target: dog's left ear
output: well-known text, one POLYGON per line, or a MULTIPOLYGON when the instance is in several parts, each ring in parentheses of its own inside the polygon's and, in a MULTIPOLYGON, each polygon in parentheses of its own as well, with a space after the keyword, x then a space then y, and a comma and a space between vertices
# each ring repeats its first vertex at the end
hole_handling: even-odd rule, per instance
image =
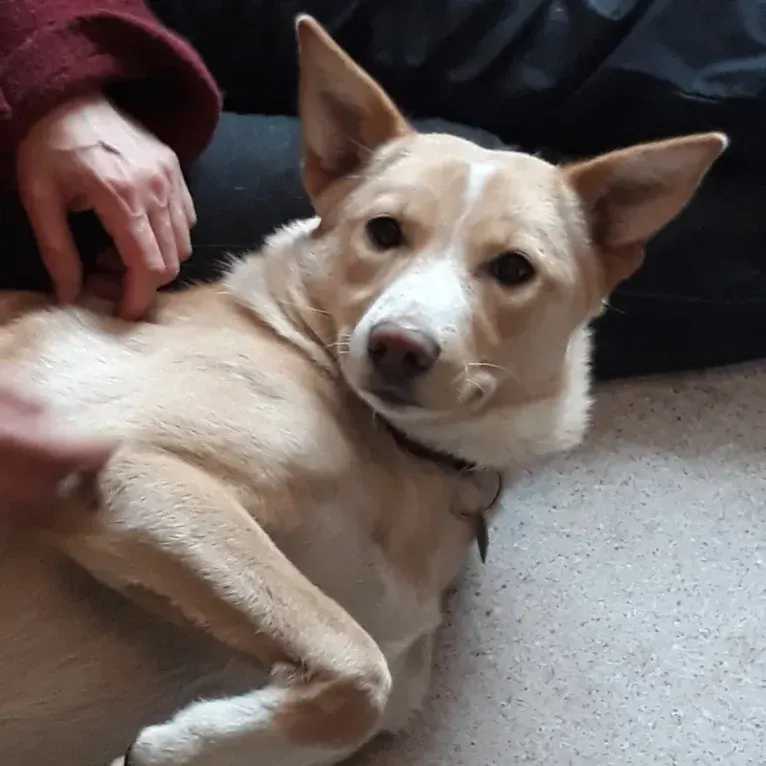
POLYGON ((376 148, 389 141, 412 132, 406 120, 380 86, 340 48, 315 19, 302 14, 296 21, 300 63, 299 106, 303 136, 303 176, 305 189, 313 201, 332 183, 359 171, 376 148))
POLYGON ((612 152, 588 161, 574 164, 564 169, 565 179, 581 198, 592 240, 601 257, 604 270, 606 291, 610 292, 640 266, 647 242, 679 214, 691 199, 710 167, 728 144, 727 136, 719 133, 704 133, 639 145, 612 152))

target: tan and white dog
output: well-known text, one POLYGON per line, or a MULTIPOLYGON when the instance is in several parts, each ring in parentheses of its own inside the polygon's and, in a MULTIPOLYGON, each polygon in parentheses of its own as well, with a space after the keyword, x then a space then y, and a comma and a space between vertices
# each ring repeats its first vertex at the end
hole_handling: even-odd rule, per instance
POLYGON ((0 763, 18 766, 102 766, 110 762, 144 766, 316 766, 340 761, 382 730, 399 730, 428 693, 433 636, 440 623, 442 597, 472 548, 477 520, 493 502, 499 474, 533 457, 572 447, 581 440, 589 416, 588 325, 611 289, 639 266, 645 242, 680 212, 727 141, 719 134, 695 135, 632 148, 560 168, 522 153, 490 151, 451 136, 416 134, 382 90, 307 16, 298 20, 305 185, 318 215, 277 232, 258 255, 234 266, 222 283, 162 297, 147 322, 126 324, 93 307, 55 308, 38 296, 11 294, 0 301, 0 361, 8 362, 25 385, 50 401, 73 427, 115 437, 121 445, 98 476, 80 476, 63 495, 54 530, 6 533, 0 548, 0 763))

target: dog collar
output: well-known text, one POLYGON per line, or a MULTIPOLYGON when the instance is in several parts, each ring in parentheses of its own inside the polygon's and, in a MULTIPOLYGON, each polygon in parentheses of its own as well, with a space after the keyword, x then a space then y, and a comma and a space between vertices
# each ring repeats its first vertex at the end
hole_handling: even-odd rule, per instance
MULTIPOLYGON (((400 449, 414 457, 432 462, 444 469, 459 474, 473 474, 481 472, 490 473, 490 469, 481 468, 475 463, 456 456, 452 454, 435 449, 413 439, 397 428, 385 419, 381 418, 386 428, 400 449)), ((497 502, 502 492, 503 487, 502 476, 496 471, 498 485, 497 490, 490 503, 479 512, 470 516, 474 524, 474 534, 481 561, 485 563, 487 558, 489 542, 489 533, 485 515, 497 502)))
POLYGON ((398 446, 404 451, 415 457, 430 461, 448 470, 458 473, 466 473, 480 470, 475 462, 468 461, 446 452, 434 449, 420 442, 416 441, 394 426, 387 420, 383 419, 384 424, 398 446))

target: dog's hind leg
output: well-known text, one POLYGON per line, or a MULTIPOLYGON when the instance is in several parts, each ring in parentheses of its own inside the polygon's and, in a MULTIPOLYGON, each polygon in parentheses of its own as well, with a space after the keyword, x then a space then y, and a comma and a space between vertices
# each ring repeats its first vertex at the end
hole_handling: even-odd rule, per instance
MULTIPOLYGON (((196 702, 180 712, 169 722, 146 728, 139 736, 124 759, 120 759, 112 766, 262 766, 328 766, 342 761, 362 745, 369 737, 352 743, 343 735, 337 738, 327 728, 322 736, 294 737, 284 731, 280 721, 283 711, 291 705, 289 690, 272 686, 232 698, 196 702)), ((351 718, 355 714, 339 699, 311 702, 325 708, 325 716, 336 703, 339 716, 351 718)), ((315 712, 306 713, 313 717, 315 712)))
POLYGON ((199 469, 165 453, 137 451, 126 446, 117 451, 98 479, 98 491, 102 496, 99 510, 70 529, 52 533, 49 541, 104 582, 151 609, 188 621, 271 673, 267 686, 235 698, 194 703, 166 723, 148 728, 139 734, 130 755, 132 766, 247 766, 253 764, 308 766, 336 761, 368 740, 379 729, 392 686, 388 664, 376 642, 341 607, 307 580, 289 561, 225 486, 199 469))

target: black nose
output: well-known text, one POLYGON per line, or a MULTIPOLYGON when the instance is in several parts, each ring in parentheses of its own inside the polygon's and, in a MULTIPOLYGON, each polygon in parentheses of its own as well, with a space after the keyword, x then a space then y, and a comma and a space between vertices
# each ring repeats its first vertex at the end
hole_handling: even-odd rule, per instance
POLYGON ((368 340, 368 356, 375 370, 386 383, 395 384, 406 383, 430 370, 435 364, 441 352, 440 346, 436 340, 423 332, 405 328, 393 322, 380 322, 372 328, 368 340))

